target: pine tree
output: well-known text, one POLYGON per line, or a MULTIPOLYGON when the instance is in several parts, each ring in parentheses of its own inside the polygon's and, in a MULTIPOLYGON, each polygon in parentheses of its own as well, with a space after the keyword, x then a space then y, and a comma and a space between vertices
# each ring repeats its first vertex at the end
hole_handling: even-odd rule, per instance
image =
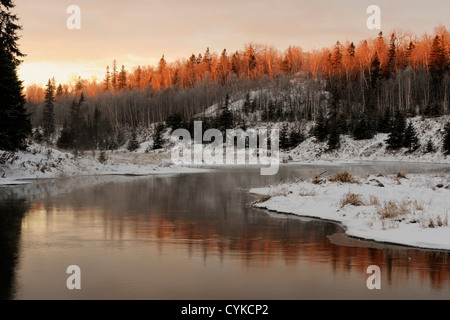
POLYGON ((445 130, 444 138, 443 147, 445 153, 450 154, 450 122, 448 123, 447 123, 444 130, 445 130))
POLYGON ((18 19, 17 16, 11 13, 11 9, 15 6, 11 0, 0 0, 0 103, 0 149, 5 150, 12 151, 25 148, 24 142, 26 137, 31 134, 31 126, 29 116, 26 111, 25 106, 26 101, 23 93, 23 87, 22 82, 18 79, 17 68, 21 62, 20 58, 25 56, 19 49, 17 43, 19 38, 17 33, 22 27, 15 23, 18 19))
POLYGON ((43 134, 44 138, 48 138, 55 133, 54 109, 54 105, 55 99, 54 95, 55 89, 51 80, 48 80, 45 96, 45 104, 43 110, 42 118, 43 128, 43 134))
POLYGON ((419 141, 415 130, 411 122, 409 122, 404 132, 403 145, 403 147, 405 147, 412 151, 416 150, 419 146, 419 141))
POLYGON ((389 149, 399 149, 404 146, 404 135, 406 127, 406 122, 404 117, 402 113, 398 110, 395 117, 387 140, 386 141, 387 144, 389 149))

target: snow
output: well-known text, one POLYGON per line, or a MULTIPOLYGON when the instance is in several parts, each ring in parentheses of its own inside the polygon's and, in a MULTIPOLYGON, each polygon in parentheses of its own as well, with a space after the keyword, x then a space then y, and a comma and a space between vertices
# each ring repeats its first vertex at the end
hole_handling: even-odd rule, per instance
MULTIPOLYGON (((446 156, 442 151, 442 147, 444 136, 444 127, 447 122, 450 122, 450 116, 445 116, 438 118, 427 118, 417 117, 409 119, 413 125, 419 139, 420 148, 413 152, 411 152, 405 148, 395 151, 387 149, 386 139, 388 138, 388 134, 378 133, 374 138, 365 140, 355 140, 350 136, 346 135, 341 137, 340 144, 340 148, 332 151, 328 151, 327 142, 318 142, 316 138, 312 137, 308 138, 297 147, 289 151, 284 153, 284 157, 291 159, 295 162, 308 163, 320 161, 340 161, 351 162, 364 160, 371 161, 397 161, 420 162, 450 163, 450 157, 446 156), (434 152, 426 153, 426 143, 431 140, 435 148, 434 152)), ((311 128, 311 122, 304 126, 311 128)))
POLYGON ((131 153, 123 150, 113 152, 109 151, 105 152, 107 162, 102 164, 99 160, 100 151, 95 153, 87 151, 82 155, 76 155, 72 153, 64 152, 50 147, 37 144, 29 141, 27 150, 14 153, 7 153, 0 150, 0 185, 12 185, 28 183, 27 180, 37 179, 58 178, 75 176, 98 175, 139 175, 162 174, 207 172, 206 169, 193 168, 173 165, 169 154, 156 151, 145 153, 145 149, 149 146, 146 144, 141 145, 140 152, 131 153))
POLYGON ((379 176, 371 175, 357 178, 358 183, 331 182, 329 178, 321 177, 314 182, 322 181, 318 184, 313 183, 314 177, 306 181, 301 181, 264 188, 251 189, 250 192, 261 196, 260 202, 254 202, 255 207, 262 208, 281 213, 287 213, 307 217, 318 218, 341 223, 345 229, 348 236, 376 241, 430 249, 441 249, 450 250, 450 227, 448 223, 450 207, 450 175, 407 175, 405 179, 394 176, 379 176), (350 204, 343 205, 342 200, 349 194, 356 194, 364 204, 357 206, 350 204), (383 217, 383 213, 395 211, 384 211, 385 206, 389 207, 389 203, 399 209, 397 216, 383 217))

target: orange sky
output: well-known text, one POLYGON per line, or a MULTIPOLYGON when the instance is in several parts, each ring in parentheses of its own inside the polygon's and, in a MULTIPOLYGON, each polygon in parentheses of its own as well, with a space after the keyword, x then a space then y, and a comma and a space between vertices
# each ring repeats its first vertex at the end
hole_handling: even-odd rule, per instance
POLYGON ((24 29, 21 33, 20 47, 27 56, 19 71, 19 75, 26 85, 34 82, 44 84, 48 78, 55 77, 57 82, 67 82, 73 73, 87 78, 95 76, 102 80, 107 65, 115 59, 129 70, 139 65, 157 64, 163 53, 168 61, 204 52, 207 47, 219 53, 225 48, 230 52, 242 49, 244 45, 251 42, 267 44, 283 50, 292 44, 307 49, 333 45, 338 40, 344 42, 348 40, 357 42, 364 38, 375 37, 379 31, 366 29, 366 21, 369 16, 366 12, 368 5, 375 4, 381 6, 382 20, 382 30, 386 33, 395 28, 400 28, 420 35, 424 32, 431 32, 440 23, 448 26, 448 15, 450 11, 450 0, 419 1, 415 0, 378 1, 358 0, 317 0, 313 1, 293 0, 230 0, 226 1, 206 0, 94 0, 43 0, 39 1, 17 0, 15 10, 24 29), (66 12, 67 6, 77 4, 81 9, 81 30, 67 30, 66 21, 69 16, 66 12))

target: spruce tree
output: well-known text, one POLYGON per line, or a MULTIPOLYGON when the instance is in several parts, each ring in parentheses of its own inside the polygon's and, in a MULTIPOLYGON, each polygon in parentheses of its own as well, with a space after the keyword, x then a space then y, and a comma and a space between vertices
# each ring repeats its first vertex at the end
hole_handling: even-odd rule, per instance
POLYGON ((313 130, 313 134, 315 138, 316 137, 318 141, 322 142, 326 140, 328 135, 328 130, 325 117, 324 116, 322 110, 319 110, 318 116, 317 117, 315 126, 313 130))
POLYGON ((140 145, 137 139, 137 136, 136 129, 133 129, 131 138, 128 143, 127 148, 128 151, 132 152, 136 150, 140 147, 140 145))
POLYGON ((43 136, 48 139, 50 136, 54 134, 55 130, 54 111, 54 107, 55 97, 54 95, 55 89, 51 81, 52 80, 48 80, 45 96, 45 104, 43 110, 42 120, 43 126, 43 136))
POLYGON ((407 148, 411 151, 412 151, 416 150, 419 146, 419 141, 417 135, 413 126, 411 122, 409 122, 404 132, 403 145, 403 147, 407 148))
POLYGON ((225 133, 227 129, 232 129, 234 126, 234 121, 232 112, 229 110, 230 104, 230 96, 227 94, 225 98, 225 103, 222 108, 221 112, 218 118, 218 124, 222 132, 225 133))
POLYGON ((291 148, 295 148, 305 140, 305 138, 300 129, 301 128, 295 128, 291 130, 289 138, 289 144, 291 148))
POLYGON ((371 130, 369 120, 367 119, 367 115, 364 113, 360 113, 359 117, 356 121, 356 123, 353 128, 353 133, 352 131, 353 136, 356 140, 360 140, 369 139, 373 138, 373 131, 371 130))
POLYGON ((69 125, 69 119, 68 117, 64 120, 63 127, 61 133, 57 142, 57 147, 61 149, 70 149, 73 145, 73 137, 72 137, 69 125))
POLYGON ((404 117, 402 113, 398 110, 395 117, 387 140, 386 141, 387 144, 389 149, 399 149, 404 146, 404 135, 406 127, 406 122, 404 117))
POLYGON ((333 122, 331 125, 329 137, 328 142, 328 146, 330 150, 338 149, 340 146, 340 135, 338 129, 337 123, 333 122))
POLYGON ((444 137, 443 148, 445 153, 448 154, 450 153, 450 122, 448 123, 447 123, 444 130, 445 130, 444 137))
POLYGON ((290 146, 290 133, 288 125, 286 123, 282 125, 279 134, 279 145, 280 149, 285 150, 289 148, 290 146))
POLYGON ((24 142, 26 137, 31 134, 31 126, 29 116, 26 111, 25 106, 26 101, 23 93, 23 87, 22 83, 18 78, 17 69, 21 61, 19 59, 25 56, 19 49, 17 44, 18 38, 17 32, 22 29, 17 23, 18 17, 10 12, 15 6, 12 0, 0 0, 0 102, 0 149, 5 150, 12 151, 25 148, 24 142))
POLYGON ((163 148, 164 144, 164 141, 162 137, 162 134, 165 128, 163 124, 158 124, 155 129, 155 132, 153 138, 153 150, 159 149, 163 148))

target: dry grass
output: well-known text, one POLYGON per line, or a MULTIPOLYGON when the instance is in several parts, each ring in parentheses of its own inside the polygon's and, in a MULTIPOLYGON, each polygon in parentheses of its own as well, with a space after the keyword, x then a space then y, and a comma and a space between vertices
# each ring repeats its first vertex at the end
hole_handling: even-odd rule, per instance
POLYGON ((311 180, 311 183, 317 185, 318 185, 324 182, 322 178, 321 179, 321 174, 318 173, 313 171, 309 171, 308 175, 308 179, 311 180))
POLYGON ((313 191, 303 191, 299 192, 299 196, 305 197, 306 196, 316 196, 317 194, 317 192, 312 190, 313 191))
POLYGON ((415 210, 419 211, 423 211, 424 209, 423 203, 419 202, 416 199, 413 203, 415 210))
POLYGON ((376 196, 370 195, 369 198, 369 205, 375 206, 379 206, 380 204, 379 200, 376 196))
POLYGON ((332 175, 329 179, 329 181, 334 182, 349 183, 353 184, 354 183, 358 183, 358 181, 356 178, 346 171, 342 171, 344 172, 339 172, 335 174, 332 175))
POLYGON ((348 192, 343 198, 342 198, 340 203, 341 207, 342 208, 346 206, 348 204, 355 206, 364 206, 365 204, 366 203, 362 200, 361 195, 348 192))
POLYGON ((404 201, 400 202, 389 200, 390 201, 385 201, 383 205, 382 205, 377 208, 377 212, 383 219, 396 218, 396 217, 404 215, 410 212, 410 203, 412 202, 404 201))
POLYGON ((269 194, 264 194, 259 196, 258 200, 254 201, 253 204, 263 203, 269 200, 274 197, 279 196, 286 196, 290 193, 293 193, 288 191, 286 188, 282 188, 282 189, 275 192, 273 192, 269 194))
POLYGON ((396 174, 396 178, 399 179, 406 179, 406 172, 402 171, 400 171, 396 174))
POLYGON ((272 197, 272 195, 268 194, 263 194, 265 195, 260 195, 258 199, 258 200, 255 201, 254 204, 261 203, 263 203, 271 199, 272 197))

